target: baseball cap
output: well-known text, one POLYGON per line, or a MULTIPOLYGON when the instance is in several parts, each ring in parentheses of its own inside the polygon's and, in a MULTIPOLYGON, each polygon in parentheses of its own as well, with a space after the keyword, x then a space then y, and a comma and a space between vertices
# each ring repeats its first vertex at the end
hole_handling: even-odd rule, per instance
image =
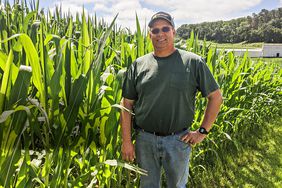
POLYGON ((169 14, 165 12, 158 12, 152 16, 150 21, 148 25, 150 28, 151 28, 155 20, 159 19, 163 19, 167 21, 174 27, 174 23, 173 19, 170 14, 169 14))

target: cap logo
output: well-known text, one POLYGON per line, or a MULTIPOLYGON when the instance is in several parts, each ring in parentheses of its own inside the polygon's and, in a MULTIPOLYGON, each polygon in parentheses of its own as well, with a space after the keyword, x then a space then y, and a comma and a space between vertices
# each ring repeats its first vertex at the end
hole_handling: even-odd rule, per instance
POLYGON ((155 15, 154 15, 152 19, 154 19, 160 17, 160 16, 167 17, 167 15, 160 13, 155 15))

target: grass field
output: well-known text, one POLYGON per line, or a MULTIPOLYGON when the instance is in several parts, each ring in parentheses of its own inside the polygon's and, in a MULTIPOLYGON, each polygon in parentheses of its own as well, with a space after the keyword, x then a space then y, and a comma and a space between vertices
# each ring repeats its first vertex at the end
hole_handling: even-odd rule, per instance
POLYGON ((218 163, 214 166, 207 169, 207 171, 203 171, 194 181, 194 187, 208 188, 217 187, 235 187, 254 188, 258 187, 265 188, 278 188, 282 187, 282 136, 282 119, 281 117, 276 120, 273 120, 269 123, 265 123, 264 128, 249 133, 251 138, 242 143, 243 150, 236 152, 234 151, 226 153, 225 161, 222 163, 218 163))
MULTIPOLYGON (((251 49, 262 48, 263 44, 263 42, 251 43, 244 42, 236 43, 218 43, 211 41, 205 41, 207 46, 214 47, 221 49, 251 49)), ((199 44, 203 44, 205 42, 202 40, 198 40, 199 44)), ((176 41, 178 42, 182 39, 177 38, 176 41)), ((185 43, 184 41, 183 45, 185 43)), ((189 42, 189 39, 188 40, 189 42)))
POLYGON ((255 60, 261 60, 268 63, 275 63, 278 64, 282 69, 282 58, 252 58, 255 60))
POLYGON ((247 49, 262 48, 263 43, 248 43, 244 42, 238 43, 221 43, 207 42, 207 44, 212 46, 213 47, 229 49, 247 49))

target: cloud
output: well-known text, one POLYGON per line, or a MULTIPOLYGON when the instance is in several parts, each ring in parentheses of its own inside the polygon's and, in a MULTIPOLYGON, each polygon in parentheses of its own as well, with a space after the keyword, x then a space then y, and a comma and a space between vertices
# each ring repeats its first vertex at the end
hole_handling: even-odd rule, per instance
MULTIPOLYGON (((63 13, 71 13, 71 15, 75 16, 76 14, 77 13, 82 14, 83 10, 83 6, 82 5, 78 5, 73 3, 57 2, 55 2, 51 5, 50 10, 52 13, 55 12, 55 8, 57 7, 61 8, 63 13)), ((88 13, 87 9, 84 9, 85 14, 87 15, 88 13)))
POLYGON ((115 0, 106 0, 108 1, 102 0, 55 0, 55 2, 62 2, 72 4, 83 5, 87 4, 100 3, 111 3, 115 0))
POLYGON ((99 4, 95 4, 93 10, 96 12, 100 11, 98 12, 100 13, 96 15, 100 15, 105 20, 108 22, 111 22, 116 14, 118 14, 118 17, 116 23, 117 24, 123 27, 128 28, 133 31, 136 30, 136 21, 135 17, 137 13, 137 15, 140 22, 141 27, 145 24, 145 20, 148 20, 148 15, 152 15, 153 11, 148 8, 142 7, 142 5, 139 0, 112 0, 114 1, 110 4, 101 3, 99 4))
POLYGON ((96 12, 101 12, 110 13, 111 11, 105 4, 99 3, 97 3, 94 5, 94 9, 92 9, 96 12))
MULTIPOLYGON (((179 1, 171 0, 61 0, 55 2, 62 2, 63 6, 63 10, 69 11, 81 12, 83 4, 90 14, 95 14, 100 18, 110 23, 118 12, 117 24, 123 27, 127 27, 132 30, 136 30, 135 17, 137 13, 141 26, 145 26, 145 22, 148 23, 149 19, 155 12, 163 10, 169 12, 174 17, 177 27, 185 23, 197 23, 205 21, 227 20, 236 17, 246 16, 242 13, 260 4, 263 0, 238 0, 234 1, 220 0, 177 0, 179 1)), ((279 1, 282 5, 282 0, 279 1)))
MULTIPOLYGON (((169 0, 164 0, 162 4, 166 5, 167 9, 172 15, 177 23, 183 23, 208 21, 212 21, 222 19, 229 19, 239 12, 241 12, 257 5, 261 3, 261 0, 247 0, 249 1, 243 0, 230 1, 222 0, 180 0, 175 3, 175 1, 169 0)), ((156 6, 161 0, 153 0, 155 1, 147 0, 142 0, 149 6, 156 6)))

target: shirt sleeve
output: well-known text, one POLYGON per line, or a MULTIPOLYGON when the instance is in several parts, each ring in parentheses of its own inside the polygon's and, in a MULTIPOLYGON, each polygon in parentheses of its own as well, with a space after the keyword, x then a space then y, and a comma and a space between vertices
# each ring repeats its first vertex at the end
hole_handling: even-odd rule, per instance
POLYGON ((216 81, 214 77, 210 71, 208 67, 203 59, 200 59, 198 63, 197 70, 197 81, 198 89, 201 93, 203 97, 205 97, 209 95, 212 92, 220 88, 216 81))
POLYGON ((136 62, 135 62, 130 65, 132 66, 129 66, 126 72, 126 73, 122 89, 122 97, 132 100, 137 100, 138 97, 136 89, 136 70, 136 62))

